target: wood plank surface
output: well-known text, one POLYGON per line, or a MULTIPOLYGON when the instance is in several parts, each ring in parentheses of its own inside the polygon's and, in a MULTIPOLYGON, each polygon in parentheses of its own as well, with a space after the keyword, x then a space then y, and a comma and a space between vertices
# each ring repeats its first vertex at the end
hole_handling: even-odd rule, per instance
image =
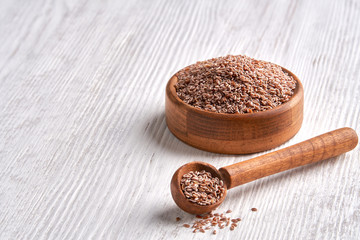
POLYGON ((166 127, 164 116, 165 87, 168 80, 177 70, 197 61, 229 54, 242 54, 279 64, 296 74, 303 83, 305 98, 303 126, 295 137, 280 147, 288 146, 340 127, 351 127, 360 135, 360 0, 307 0, 183 1, 147 0, 123 1, 48 0, 20 1, 3 0, 0 6, 0 239, 210 239, 360 239, 360 153, 358 145, 353 151, 332 159, 269 177, 232 189, 218 211, 233 210, 231 216, 243 218, 234 232, 224 228, 212 237, 209 232, 195 234, 181 225, 193 221, 194 217, 181 211, 172 200, 170 192, 170 180, 177 167, 192 161, 205 161, 217 167, 221 167, 258 156, 263 153, 240 156, 208 153, 188 146, 173 136, 166 127), (176 222, 176 217, 181 217, 182 221, 176 222), (255 206, 258 212, 250 211, 255 206))

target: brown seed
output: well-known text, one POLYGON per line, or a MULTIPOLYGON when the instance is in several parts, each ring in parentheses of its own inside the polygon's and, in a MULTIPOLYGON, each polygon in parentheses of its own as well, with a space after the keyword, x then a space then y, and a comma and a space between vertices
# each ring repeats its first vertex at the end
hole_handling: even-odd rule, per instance
POLYGON ((180 221, 181 219, 182 218, 178 217, 177 216, 176 221, 180 221))
POLYGON ((231 210, 227 210, 226 213, 231 213, 233 211, 231 210))
MULTIPOLYGON (((195 233, 197 232, 201 232, 203 233, 210 229, 214 230, 214 227, 218 226, 219 229, 223 229, 231 224, 230 229, 230 230, 234 230, 238 225, 237 222, 241 220, 240 218, 234 219, 229 218, 231 217, 227 217, 222 213, 216 213, 212 214, 216 217, 211 218, 207 218, 213 213, 207 213, 209 214, 199 215, 195 215, 196 218, 202 217, 199 219, 195 219, 192 226, 193 230, 191 230, 195 233)), ((191 226, 188 224, 183 224, 183 226, 188 228, 191 226)))
POLYGON ((237 220, 236 218, 237 222, 241 221, 241 218, 237 218, 237 220))
POLYGON ((216 231, 215 229, 213 232, 213 233, 215 236, 217 232, 216 231))
POLYGON ((251 211, 257 211, 257 208, 251 208, 251 211))
POLYGON ((181 100, 190 105, 207 111, 227 113, 250 113, 267 110, 275 107, 289 100, 293 94, 296 87, 296 81, 278 66, 268 62, 256 60, 246 56, 233 56, 229 55, 224 57, 215 58, 193 64, 181 70, 176 74, 178 81, 175 87, 177 94, 181 100))
MULTIPOLYGON (((224 186, 221 186, 220 181, 217 177, 212 177, 210 172, 202 171, 191 171, 183 175, 180 182, 181 188, 185 196, 189 201, 199 205, 210 205, 216 203, 223 195, 225 191, 224 186)), ((197 214, 197 218, 206 218, 206 216, 203 217, 197 214)))

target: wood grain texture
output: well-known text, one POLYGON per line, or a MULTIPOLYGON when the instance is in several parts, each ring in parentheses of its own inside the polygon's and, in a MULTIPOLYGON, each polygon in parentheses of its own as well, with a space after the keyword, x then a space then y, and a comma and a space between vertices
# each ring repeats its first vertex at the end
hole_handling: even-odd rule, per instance
POLYGON ((238 163, 223 167, 219 169, 222 178, 226 184, 228 189, 268 176, 279 173, 284 171, 331 158, 347 152, 355 148, 358 143, 358 137, 355 131, 350 128, 341 128, 323 134, 294 145, 275 151, 238 163))
POLYGON ((165 106, 165 116, 168 129, 177 137, 181 140, 190 145, 200 149, 216 153, 233 154, 246 154, 259 152, 269 150, 282 144, 294 136, 300 130, 303 119, 303 111, 304 97, 303 88, 300 80, 292 73, 288 70, 283 68, 284 72, 293 77, 297 84, 294 94, 289 101, 274 108, 266 111, 248 114, 231 114, 215 113, 198 109, 183 102, 177 95, 175 87, 178 80, 174 75, 169 81, 166 87, 165 106))
MULTIPOLYGON (((171 177, 179 166, 192 161, 205 161, 217 167, 233 164, 259 155, 238 156, 214 154, 195 149, 176 139, 166 127, 164 112, 165 87, 168 79, 178 70, 194 62, 228 54, 242 54, 276 63, 292 71, 303 83, 305 96, 303 125, 297 135, 280 147, 285 147, 336 128, 351 127, 360 133, 360 2, 355 0, 281 1, 167 1, 163 0, 107 1, 63 0, 14 1, 1 1, 0 19, 0 239, 209 239, 209 234, 196 235, 180 226, 194 218, 180 210, 172 200, 169 187, 171 177), (181 222, 174 221, 177 216, 183 218, 181 222)), ((244 219, 235 231, 220 231, 213 239, 360 239, 360 186, 359 181, 360 155, 358 146, 352 151, 333 159, 255 181, 231 191, 218 211, 233 210, 232 216, 244 219), (249 210, 253 207, 259 208, 255 214, 249 210)))

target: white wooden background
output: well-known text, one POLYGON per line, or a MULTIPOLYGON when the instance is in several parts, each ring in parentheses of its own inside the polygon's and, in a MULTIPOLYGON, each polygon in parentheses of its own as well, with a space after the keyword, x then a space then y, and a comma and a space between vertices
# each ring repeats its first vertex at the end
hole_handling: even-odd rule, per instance
POLYGON ((232 216, 244 219, 235 231, 222 230, 215 236, 210 236, 210 232, 195 234, 180 225, 193 221, 194 217, 179 210, 171 198, 169 185, 172 174, 180 165, 196 160, 206 161, 218 167, 248 159, 260 154, 243 156, 212 154, 192 148, 175 138, 168 130, 164 118, 164 91, 167 80, 178 70, 196 61, 229 54, 243 54, 282 65, 295 73, 303 82, 305 93, 305 114, 303 126, 296 136, 281 147, 288 146, 333 129, 348 126, 360 133, 360 0, 329 1, 297 0, 198 1, 148 0, 123 1, 53 0, 1 0, 0 5, 0 239, 287 239, 360 239, 360 159, 359 146, 351 152, 333 159, 256 181, 230 191, 226 201, 217 211, 233 210, 232 216), (249 211, 253 207, 259 208, 257 213, 249 211), (179 223, 174 220, 178 216, 184 219, 179 223))

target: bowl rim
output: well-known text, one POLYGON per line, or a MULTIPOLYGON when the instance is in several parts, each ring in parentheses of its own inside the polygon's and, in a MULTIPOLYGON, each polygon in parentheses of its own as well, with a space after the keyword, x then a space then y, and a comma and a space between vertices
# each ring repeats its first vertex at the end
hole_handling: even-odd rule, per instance
POLYGON ((292 106, 297 104, 303 97, 303 87, 301 82, 296 75, 284 67, 280 66, 284 72, 288 74, 293 77, 296 82, 296 87, 294 93, 288 101, 273 108, 268 110, 251 113, 224 113, 212 112, 198 108, 186 103, 180 99, 176 93, 175 85, 175 81, 177 81, 176 73, 171 77, 167 84, 166 88, 166 92, 169 96, 172 101, 177 103, 181 107, 187 110, 213 118, 234 119, 234 118, 243 119, 263 118, 267 118, 271 115, 275 115, 280 114, 290 109, 292 106))

